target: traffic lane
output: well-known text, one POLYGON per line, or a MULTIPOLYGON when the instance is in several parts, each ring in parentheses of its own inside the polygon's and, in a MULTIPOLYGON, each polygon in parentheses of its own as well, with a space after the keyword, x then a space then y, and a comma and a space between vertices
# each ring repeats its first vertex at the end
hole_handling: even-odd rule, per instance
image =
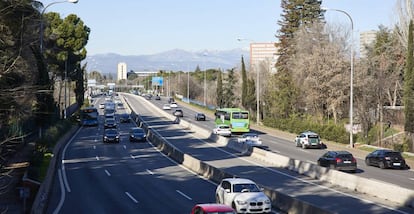
MULTIPOLYGON (((168 128, 175 125, 168 125, 162 126, 158 118, 154 116, 145 117, 143 112, 144 119, 156 118, 157 125, 154 128, 170 142, 180 150, 192 155, 215 166, 226 170, 231 173, 244 176, 253 175, 252 179, 257 180, 255 176, 258 175, 267 182, 260 183, 270 187, 295 196, 323 208, 341 213, 366 213, 366 211, 374 211, 377 213, 399 213, 393 208, 388 208, 380 203, 388 203, 388 206, 397 206, 388 202, 352 192, 351 193, 341 192, 328 186, 320 185, 320 181, 310 179, 297 174, 288 170, 271 167, 262 167, 266 163, 258 163, 258 161, 250 157, 239 157, 227 152, 218 152, 226 149, 217 149, 207 148, 208 150, 201 151, 196 142, 192 140, 188 141, 184 140, 192 137, 188 136, 178 128, 168 128), (278 182, 276 185, 268 180, 273 180, 278 182), (367 198, 374 200, 371 203, 367 198), (337 200, 342 200, 339 205, 337 200), (356 212, 355 209, 360 210, 360 212, 356 212), (289 186, 288 191, 284 190, 289 186), (303 194, 298 196, 298 192, 303 194), (246 159, 249 159, 246 164, 246 159)), ((394 207, 397 209, 406 209, 404 208, 394 207)), ((149 114, 149 111, 144 114, 149 114)), ((151 126, 151 121, 148 122, 151 126)), ((140 110, 144 110, 142 107, 140 110)))
MULTIPOLYGON (((62 209, 62 213, 77 211, 90 213, 109 212, 131 212, 137 210, 136 201, 141 201, 139 210, 146 213, 163 213, 167 210, 175 213, 190 212, 192 206, 196 203, 214 202, 214 194, 215 186, 180 168, 174 170, 176 164, 169 161, 168 163, 174 166, 168 166, 158 159, 154 158, 154 154, 146 150, 141 152, 143 144, 152 149, 148 144, 136 143, 130 143, 123 138, 120 144, 104 144, 96 137, 91 135, 92 130, 89 127, 86 134, 80 134, 79 138, 84 140, 75 143, 67 150, 72 154, 78 154, 72 157, 70 156, 65 161, 68 178, 71 188, 71 193, 72 197, 66 197, 64 205, 62 209), (142 178, 142 173, 148 174, 149 179, 142 178), (193 188, 195 186, 202 188, 202 192, 193 188), (189 202, 184 203, 183 197, 189 202), (157 165, 151 167, 150 163, 157 165), (172 191, 167 191, 169 186, 172 191), (124 171, 125 167, 130 170, 124 171), (148 184, 156 182, 151 186, 148 184), (79 201, 85 202, 81 205, 79 201), (159 197, 160 193, 164 197, 159 197), (136 167, 141 167, 145 167, 141 169, 136 167), (94 151, 92 155, 90 151, 94 151), (161 199, 162 203, 158 202, 161 199)), ((155 152, 159 157, 161 153, 155 152)))
MULTIPOLYGON (((184 116, 186 116, 186 121, 196 124, 201 127, 211 130, 215 127, 214 122, 214 118, 211 118, 206 115, 206 121, 197 121, 195 118, 195 114, 201 112, 190 108, 185 107, 187 106, 178 105, 178 108, 182 109, 184 113, 184 116), (211 122, 212 120, 212 124, 211 122)), ((160 109, 162 109, 162 106, 167 103, 168 103, 167 98, 161 100, 152 100, 154 99, 149 100, 147 100, 156 106, 160 109)), ((173 113, 174 109, 173 107, 171 110, 164 110, 164 111, 173 113)))
MULTIPOLYGON (((357 165, 358 169, 355 175, 366 178, 378 180, 384 182, 395 184, 405 188, 412 189, 414 188, 414 171, 410 170, 390 169, 381 169, 377 167, 370 166, 366 166, 364 157, 355 157, 357 160, 357 165)), ((261 136, 263 143, 267 147, 266 149, 279 154, 288 156, 294 159, 305 161, 316 164, 319 157, 320 157, 325 153, 330 150, 329 148, 325 149, 303 149, 299 147, 296 147, 293 141, 289 141, 284 139, 278 138, 273 137, 266 134, 261 136)))
MULTIPOLYGON (((316 164, 318 159, 325 153, 330 150, 329 148, 325 149, 303 149, 295 146, 294 139, 285 139, 270 135, 254 129, 250 129, 252 133, 258 133, 263 143, 262 148, 294 159, 305 161, 316 164)), ((355 175, 397 185, 405 188, 412 189, 414 188, 414 171, 410 170, 386 169, 382 169, 375 167, 365 165, 365 157, 356 157, 358 165, 358 170, 355 175)), ((212 121, 193 121, 202 127, 212 130, 214 126, 214 120, 212 121)), ((186 112, 196 112, 185 106, 180 106, 186 112)), ((157 101, 152 102, 158 106, 157 101)), ((233 136, 232 138, 237 138, 237 136, 233 136)))

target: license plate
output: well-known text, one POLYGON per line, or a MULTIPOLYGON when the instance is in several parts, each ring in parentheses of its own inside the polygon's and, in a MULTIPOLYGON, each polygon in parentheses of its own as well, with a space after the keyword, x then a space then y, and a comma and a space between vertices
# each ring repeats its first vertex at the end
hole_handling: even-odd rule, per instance
POLYGON ((344 161, 344 163, 351 163, 351 161, 344 161))
POLYGON ((400 166, 402 164, 400 163, 393 163, 394 166, 400 166))

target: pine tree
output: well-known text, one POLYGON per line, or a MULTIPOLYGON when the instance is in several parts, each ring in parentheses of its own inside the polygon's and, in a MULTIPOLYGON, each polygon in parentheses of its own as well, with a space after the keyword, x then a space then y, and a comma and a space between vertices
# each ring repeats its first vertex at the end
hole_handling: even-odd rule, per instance
POLYGON ((414 47, 413 34, 413 21, 411 20, 409 25, 408 42, 407 50, 406 67, 404 75, 404 104, 405 122, 404 127, 405 131, 409 137, 409 144, 411 149, 412 149, 414 130, 414 62, 413 51, 414 47))
POLYGON ((234 107, 236 98, 235 97, 234 89, 236 82, 234 71, 235 69, 233 68, 228 70, 228 74, 225 80, 226 80, 226 84, 224 88, 223 101, 223 107, 234 107))
POLYGON ((270 104, 272 108, 277 108, 272 111, 282 113, 272 116, 279 116, 288 117, 290 113, 294 111, 295 106, 294 103, 296 99, 296 91, 288 65, 289 58, 294 54, 293 46, 292 44, 295 33, 302 25, 310 24, 323 19, 320 6, 322 2, 321 0, 281 0, 281 6, 283 10, 282 18, 278 23, 281 27, 278 33, 277 37, 279 41, 277 45, 279 58, 276 64, 277 69, 277 73, 272 81, 282 83, 277 85, 277 89, 273 90, 273 94, 266 97, 271 97, 275 100, 268 100, 265 102, 270 104))
POLYGON ((242 83, 242 91, 241 98, 242 106, 246 108, 248 104, 247 105, 246 98, 248 96, 247 91, 248 90, 247 85, 247 77, 245 65, 243 55, 241 58, 241 65, 242 83))
POLYGON ((219 108, 223 107, 224 102, 223 95, 223 90, 222 77, 222 73, 220 69, 219 72, 217 74, 217 84, 216 95, 217 93, 216 100, 217 105, 219 108))

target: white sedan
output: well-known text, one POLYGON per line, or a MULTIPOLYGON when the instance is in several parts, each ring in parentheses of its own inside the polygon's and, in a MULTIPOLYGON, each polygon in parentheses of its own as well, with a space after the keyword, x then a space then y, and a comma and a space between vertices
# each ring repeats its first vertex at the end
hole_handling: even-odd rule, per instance
POLYGON ((235 209, 237 213, 271 213, 271 202, 269 198, 263 193, 261 188, 258 187, 256 183, 248 179, 238 178, 226 178, 221 181, 216 190, 216 203, 225 204, 231 206, 235 209))
POLYGON ((218 124, 220 125, 215 125, 217 126, 213 129, 213 133, 219 135, 224 136, 231 137, 231 130, 229 125, 223 124, 218 124))
POLYGON ((162 110, 171 110, 171 108, 170 104, 164 104, 162 108, 164 109, 162 110))
POLYGON ((179 105, 175 102, 172 102, 170 105, 171 108, 177 108, 178 106, 179 105))
POLYGON ((241 143, 245 143, 250 146, 261 146, 262 144, 262 142, 258 134, 254 133, 246 133, 242 135, 242 136, 238 138, 238 142, 241 143))

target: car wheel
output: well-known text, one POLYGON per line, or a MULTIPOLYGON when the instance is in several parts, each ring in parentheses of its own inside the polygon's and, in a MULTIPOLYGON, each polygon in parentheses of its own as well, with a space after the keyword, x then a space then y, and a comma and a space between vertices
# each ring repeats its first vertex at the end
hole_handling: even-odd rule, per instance
POLYGON ((317 162, 318 167, 319 166, 321 166, 321 163, 319 159, 317 162))
POLYGON ((216 197, 216 203, 220 204, 221 203, 220 200, 219 196, 217 194, 216 197))
POLYGON ((367 166, 371 166, 370 165, 369 159, 365 159, 365 163, 367 166))
POLYGON ((380 163, 379 161, 379 166, 381 169, 385 169, 386 168, 384 163, 382 160, 380 163))
POLYGON ((330 169, 336 169, 336 166, 334 164, 330 164, 330 169))
POLYGON ((235 203, 236 202, 232 202, 232 207, 237 213, 237 209, 235 203))
POLYGON ((302 149, 306 149, 306 145, 304 144, 302 144, 302 149))

